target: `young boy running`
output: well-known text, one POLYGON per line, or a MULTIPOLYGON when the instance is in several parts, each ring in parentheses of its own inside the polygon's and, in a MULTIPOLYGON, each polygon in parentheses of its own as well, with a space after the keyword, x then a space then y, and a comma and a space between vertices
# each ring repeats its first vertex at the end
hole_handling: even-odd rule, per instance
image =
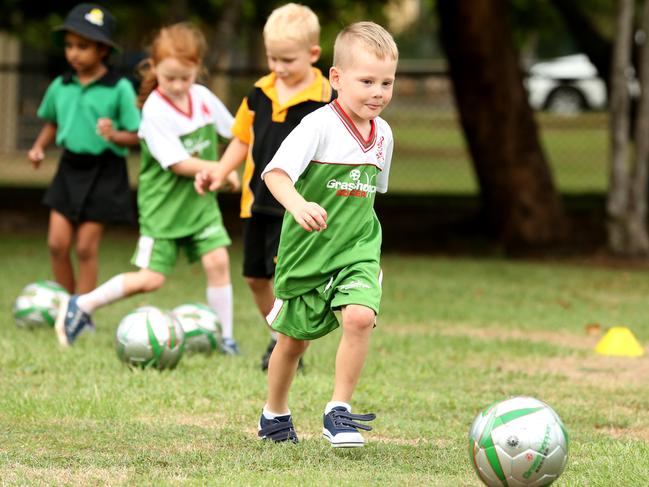
POLYGON ((371 331, 375 324, 381 297, 381 273, 380 264, 381 228, 373 207, 376 192, 386 192, 393 145, 392 129, 378 116, 391 100, 399 51, 391 35, 381 27, 371 22, 358 22, 343 29, 336 38, 330 80, 338 95, 336 100, 305 117, 300 124, 285 140, 261 175, 270 191, 287 210, 283 221, 275 280, 275 305, 266 320, 278 334, 278 341, 270 360, 268 374, 268 396, 259 421, 259 437, 276 441, 298 441, 288 404, 289 391, 300 358, 312 340, 324 336, 339 326, 334 310, 342 311, 342 335, 336 357, 333 395, 324 410, 323 436, 335 447, 362 447, 365 441, 359 431, 372 429, 358 422, 375 419, 373 414, 352 414, 351 399, 367 355, 371 331))
MULTIPOLYGON (((284 209, 270 193, 260 175, 285 138, 299 123, 304 116, 330 102, 333 98, 330 84, 318 69, 312 66, 320 56, 319 36, 320 28, 317 16, 306 6, 290 3, 273 11, 266 22, 263 33, 268 62, 271 73, 259 79, 239 107, 232 130, 233 137, 217 168, 199 173, 196 179, 196 189, 202 195, 206 189, 217 190, 229 173, 246 160, 242 184, 241 215, 244 220, 244 252, 243 275, 253 294, 254 300, 263 318, 272 310, 274 296, 272 285, 284 209)), ((261 362, 262 371, 267 369, 269 357, 276 343, 276 334, 271 331, 271 340, 261 362)))

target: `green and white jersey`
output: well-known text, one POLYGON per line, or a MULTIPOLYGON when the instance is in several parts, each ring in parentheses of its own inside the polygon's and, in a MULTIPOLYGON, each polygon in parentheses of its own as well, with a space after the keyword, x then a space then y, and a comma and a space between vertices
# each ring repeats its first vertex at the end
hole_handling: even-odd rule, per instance
POLYGON ((141 162, 138 191, 140 234, 158 238, 178 238, 192 235, 221 217, 215 196, 200 197, 194 189, 193 178, 178 176, 170 170, 171 166, 192 157, 208 160, 217 160, 217 133, 224 138, 230 138, 233 118, 221 101, 205 87, 195 84, 189 89, 190 107, 188 113, 181 111, 158 90, 153 91, 142 108, 142 120, 138 133, 141 140, 141 162))
POLYGON ((303 294, 319 286, 340 270, 350 265, 364 261, 379 262, 381 242, 381 228, 373 207, 376 192, 386 192, 393 147, 393 137, 389 125, 379 117, 373 120, 369 139, 365 140, 336 100, 304 117, 301 122, 284 141, 262 174, 262 178, 272 169, 280 169, 286 172, 294 183, 297 191, 308 201, 316 202, 328 212, 327 228, 319 232, 308 232, 301 228, 289 213, 284 215, 275 276, 275 295, 281 299, 289 299, 303 294))

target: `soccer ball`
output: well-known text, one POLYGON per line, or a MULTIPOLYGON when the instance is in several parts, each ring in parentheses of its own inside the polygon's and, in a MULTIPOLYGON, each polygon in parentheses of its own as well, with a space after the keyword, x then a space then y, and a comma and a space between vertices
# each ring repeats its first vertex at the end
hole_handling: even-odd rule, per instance
POLYGON ((68 293, 62 286, 55 282, 46 280, 40 280, 27 285, 16 299, 13 306, 13 314, 17 327, 33 329, 46 326, 53 327, 58 313, 60 304, 62 300, 68 298, 68 293))
POLYGON ((502 486, 514 487, 519 486, 547 486, 558 478, 565 468, 568 455, 568 434, 560 418, 552 408, 541 401, 531 397, 515 397, 493 404, 477 415, 469 431, 469 451, 471 462, 481 480, 489 487, 502 486))
POLYGON ((213 310, 206 305, 200 303, 182 304, 173 309, 172 313, 180 323, 183 329, 185 335, 186 351, 209 354, 220 348, 221 335, 222 336, 220 323, 217 316, 213 310))
POLYGON ((180 324, 172 315, 152 306, 145 306, 137 309, 126 315, 120 322, 116 332, 115 346, 118 357, 128 365, 143 368, 151 367, 161 370, 175 368, 182 356, 185 344, 184 339, 184 333, 180 324))

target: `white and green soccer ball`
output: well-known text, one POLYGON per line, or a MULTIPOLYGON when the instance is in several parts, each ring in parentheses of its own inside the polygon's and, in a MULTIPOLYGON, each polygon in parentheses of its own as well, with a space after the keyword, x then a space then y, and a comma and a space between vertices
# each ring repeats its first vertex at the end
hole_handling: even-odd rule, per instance
POLYGON ((183 329, 180 324, 172 315, 152 306, 138 308, 125 316, 120 322, 116 332, 115 346, 118 357, 129 366, 144 368, 151 367, 161 370, 175 368, 183 355, 185 344, 183 329))
POLYGON ((190 303, 181 305, 173 309, 172 313, 180 323, 184 331, 186 346, 186 351, 191 352, 209 354, 220 349, 222 336, 221 325, 217 315, 209 306, 201 303, 190 303))
POLYGON ((29 284, 24 288, 16 299, 13 306, 13 316, 17 327, 32 329, 43 327, 53 327, 58 313, 61 301, 69 297, 68 293, 62 286, 55 282, 47 280, 40 280, 29 284))
POLYGON ((489 487, 547 486, 557 479, 565 469, 568 456, 568 434, 560 418, 552 408, 540 400, 530 397, 516 397, 493 404, 477 415, 469 431, 469 452, 471 462, 481 480, 489 487))

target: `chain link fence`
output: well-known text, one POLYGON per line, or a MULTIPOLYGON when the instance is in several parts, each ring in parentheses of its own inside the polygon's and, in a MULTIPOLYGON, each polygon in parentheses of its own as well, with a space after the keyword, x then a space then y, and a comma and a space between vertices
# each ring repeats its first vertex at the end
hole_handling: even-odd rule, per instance
MULTIPOLYGON (((407 73, 398 73, 393 100, 382 116, 392 125, 395 136, 395 147, 390 185, 390 192, 414 194, 476 194, 478 190, 471 163, 455 109, 450 81, 443 72, 407 73)), ((46 88, 52 79, 46 65, 25 64, 7 62, 0 64, 0 175, 0 186, 46 187, 57 165, 58 150, 52 146, 40 171, 33 171, 26 158, 26 152, 36 137, 43 123, 35 115, 46 88)), ((537 112, 537 119, 543 146, 558 188, 563 193, 605 193, 607 183, 608 138, 607 133, 608 117, 606 112, 586 112, 571 116, 564 116, 537 112)), ((226 72, 212 75, 206 82, 234 114, 243 98, 261 72, 226 72)), ((138 153, 135 149, 129 159, 131 176, 134 186, 137 180, 138 153)), ((11 61, 12 57, 5 52, 3 58, 11 61)))

